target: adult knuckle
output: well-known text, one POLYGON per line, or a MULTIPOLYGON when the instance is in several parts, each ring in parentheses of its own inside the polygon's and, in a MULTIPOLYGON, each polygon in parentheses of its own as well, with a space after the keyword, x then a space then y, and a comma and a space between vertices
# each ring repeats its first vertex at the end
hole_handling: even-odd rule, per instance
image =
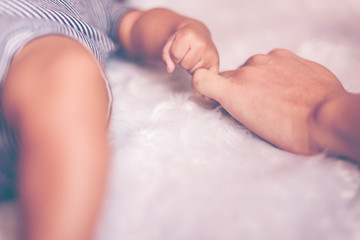
POLYGON ((276 48, 269 52, 269 55, 286 55, 290 54, 290 51, 289 51, 285 49, 280 48, 276 48))
POLYGON ((257 54, 252 56, 246 61, 245 65, 260 65, 265 63, 269 61, 269 59, 270 59, 268 55, 262 54, 257 54))
POLYGON ((251 78, 254 74, 256 72, 257 68, 252 66, 244 66, 244 67, 237 69, 234 74, 234 78, 237 79, 247 79, 251 78))

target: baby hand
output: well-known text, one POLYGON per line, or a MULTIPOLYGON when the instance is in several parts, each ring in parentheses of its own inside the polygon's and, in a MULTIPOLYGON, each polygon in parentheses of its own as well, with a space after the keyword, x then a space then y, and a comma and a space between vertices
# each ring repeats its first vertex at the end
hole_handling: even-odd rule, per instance
POLYGON ((173 72, 175 68, 176 64, 178 64, 187 71, 192 74, 196 70, 200 68, 204 68, 214 72, 218 73, 219 69, 219 58, 217 50, 213 42, 212 42, 209 30, 200 22, 193 20, 179 26, 177 30, 167 41, 162 50, 162 57, 167 67, 167 72, 173 72))

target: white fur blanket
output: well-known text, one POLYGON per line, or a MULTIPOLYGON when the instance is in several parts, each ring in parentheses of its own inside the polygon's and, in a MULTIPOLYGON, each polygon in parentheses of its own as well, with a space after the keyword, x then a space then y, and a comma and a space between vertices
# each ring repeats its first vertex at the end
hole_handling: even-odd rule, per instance
MULTIPOLYGON (((190 77, 179 69, 173 74, 165 73, 165 67, 152 68, 119 59, 112 59, 108 65, 108 74, 111 82, 114 98, 113 113, 110 131, 113 154, 105 203, 95 239, 102 240, 274 240, 338 240, 360 240, 360 174, 357 166, 340 159, 328 158, 322 155, 307 157, 295 155, 278 149, 257 137, 218 108, 212 109, 196 100, 191 91, 190 77)), ((219 50, 222 70, 236 68, 252 55, 258 53, 266 53, 277 47, 289 49, 301 56, 321 63, 336 74, 348 90, 360 93, 360 0, 251 0, 185 0, 177 1, 155 0, 131 0, 131 4, 145 9, 158 6, 168 7, 181 13, 201 20, 209 26, 219 50)), ((17 228, 16 202, 0 204, 0 240, 15 240, 17 228)))

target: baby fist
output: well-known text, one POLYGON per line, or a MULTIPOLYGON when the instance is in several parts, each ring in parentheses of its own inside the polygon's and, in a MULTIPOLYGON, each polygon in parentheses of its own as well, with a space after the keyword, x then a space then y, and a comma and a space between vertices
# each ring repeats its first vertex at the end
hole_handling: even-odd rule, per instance
POLYGON ((199 68, 204 68, 214 72, 218 73, 219 69, 219 58, 217 50, 211 39, 210 31, 200 22, 193 20, 184 24, 180 25, 173 35, 168 40, 164 46, 162 53, 162 57, 167 67, 167 72, 174 72, 175 67, 177 63, 191 74, 199 68))

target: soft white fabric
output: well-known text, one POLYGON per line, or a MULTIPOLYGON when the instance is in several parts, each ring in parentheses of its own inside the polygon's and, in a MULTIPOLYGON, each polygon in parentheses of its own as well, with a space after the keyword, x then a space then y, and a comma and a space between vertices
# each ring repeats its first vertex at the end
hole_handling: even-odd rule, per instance
MULTIPOLYGON (((175 74, 167 74, 164 67, 152 68, 127 61, 114 59, 107 66, 113 91, 114 102, 110 133, 113 155, 104 207, 95 239, 102 240, 231 240, 235 239, 254 240, 338 240, 360 240, 360 174, 357 166, 339 159, 328 158, 322 155, 310 157, 299 156, 279 150, 254 135, 219 109, 212 109, 196 100, 191 91, 190 76, 178 69, 175 74)), ((221 57, 221 70, 236 68, 253 54, 267 52, 274 48, 281 47, 291 50, 303 57, 319 62, 333 71, 349 91, 360 92, 360 2, 356 0, 275 0, 271 1, 259 0, 187 0, 177 1, 155 0, 132 0, 133 5, 145 8, 164 6, 204 21, 210 28, 221 57)), ((0 204, 0 239, 13 240, 16 232, 16 203, 0 204)))

